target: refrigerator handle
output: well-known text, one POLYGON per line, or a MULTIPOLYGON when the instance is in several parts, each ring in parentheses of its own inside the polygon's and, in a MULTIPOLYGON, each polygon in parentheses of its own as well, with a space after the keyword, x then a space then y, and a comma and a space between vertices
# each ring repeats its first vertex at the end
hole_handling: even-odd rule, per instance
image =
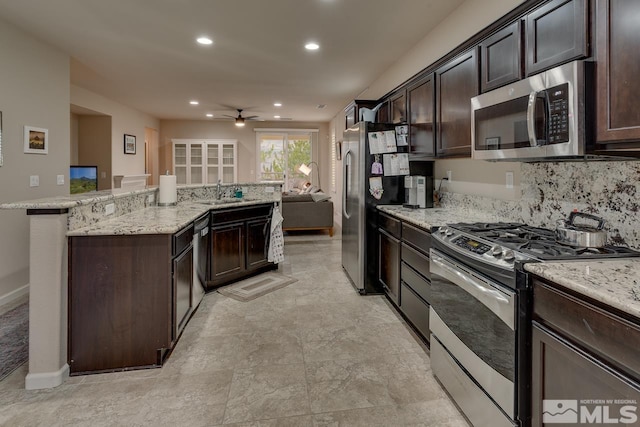
POLYGON ((347 193, 348 183, 350 179, 351 165, 351 151, 347 150, 343 157, 344 158, 343 165, 344 163, 343 176, 343 181, 342 204, 343 218, 349 219, 351 217, 347 211, 347 205, 348 195, 347 193))

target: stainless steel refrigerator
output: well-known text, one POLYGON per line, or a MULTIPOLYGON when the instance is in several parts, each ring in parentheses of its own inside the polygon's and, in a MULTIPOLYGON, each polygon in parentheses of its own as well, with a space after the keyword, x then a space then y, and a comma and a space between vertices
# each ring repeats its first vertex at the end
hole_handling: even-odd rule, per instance
MULTIPOLYGON (((396 127, 392 124, 361 122, 344 131, 342 146, 343 180, 342 203, 342 265, 353 284, 361 294, 383 292, 377 280, 378 237, 377 232, 377 204, 404 204, 404 176, 386 176, 372 173, 372 164, 375 158, 369 151, 368 132, 392 130, 396 127), (369 193, 369 179, 373 176, 378 176, 382 178, 383 193, 379 201, 369 193)), ((398 152, 407 152, 407 147, 398 147, 398 152)), ((382 154, 379 160, 382 164, 382 154)))

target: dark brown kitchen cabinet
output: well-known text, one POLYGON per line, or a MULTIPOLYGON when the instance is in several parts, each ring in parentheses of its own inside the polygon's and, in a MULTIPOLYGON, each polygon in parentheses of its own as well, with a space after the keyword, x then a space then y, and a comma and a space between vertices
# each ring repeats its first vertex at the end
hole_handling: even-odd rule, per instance
MULTIPOLYGON (((624 148, 626 141, 640 141, 640 110, 637 103, 640 98, 640 56, 637 52, 640 45, 640 32, 638 28, 638 19, 631 18, 640 16, 640 2, 633 0, 597 0, 597 33, 596 37, 597 53, 597 138, 599 146, 614 142, 615 148, 624 148)), ((640 148, 636 142, 635 149, 640 148)))
POLYGON ((401 296, 400 293, 400 240, 387 232, 383 229, 378 229, 379 244, 378 277, 379 282, 383 287, 387 295, 395 304, 399 305, 401 296))
POLYGON ((251 275, 276 268, 278 267, 267 260, 272 208, 272 204, 265 204, 236 208, 215 210, 211 210, 210 247, 210 270, 207 285, 208 290, 251 275))
POLYGON ((383 104, 378 110, 376 114, 376 121, 379 123, 388 123, 390 122, 389 113, 389 101, 385 100, 383 104))
POLYGON ((477 59, 477 52, 475 48, 460 55, 436 70, 435 74, 436 80, 436 133, 437 153, 438 157, 471 157, 471 106, 470 99, 479 94, 479 77, 477 59))
POLYGON ((522 49, 520 23, 521 22, 517 21, 490 36, 480 43, 481 73, 481 91, 485 92, 516 81, 522 78, 522 49))
POLYGON ((431 158, 435 157, 435 132, 434 128, 435 120, 435 110, 434 75, 432 73, 424 78, 407 88, 407 94, 409 110, 409 152, 412 157, 426 157, 431 158))
MULTIPOLYGON (((629 315, 619 313, 603 304, 549 282, 535 279, 533 283, 532 373, 532 426, 542 426, 543 400, 588 400, 615 399, 640 401, 640 362, 637 356, 637 349, 640 342, 640 320, 629 315)), ((620 405, 611 405, 609 416, 619 418, 620 405)), ((589 404, 588 409, 592 413, 595 408, 589 404)), ((584 409, 577 408, 579 414, 584 409)))
POLYGON ((173 235, 160 234, 146 235, 74 236, 69 238, 68 343, 70 374, 79 374, 127 370, 137 368, 160 366, 186 324, 191 313, 191 283, 193 268, 192 225, 173 235))
POLYGON ((588 17, 588 0, 553 0, 536 9, 526 16, 526 72, 529 76, 562 63, 589 56, 588 17))
POLYGON ((407 123, 407 103, 406 90, 403 88, 393 95, 391 97, 389 101, 390 115, 390 122, 396 124, 407 123))
POLYGON ((212 225, 210 234, 211 250, 211 281, 215 283, 223 282, 229 276, 233 277, 245 271, 246 267, 245 262, 245 222, 238 222, 224 225, 212 225))
POLYGON ((247 232, 247 268, 250 269, 261 267, 268 264, 268 242, 270 235, 270 225, 271 223, 269 218, 262 218, 256 220, 248 221, 246 226, 247 232))
POLYGON ((367 100, 353 100, 345 109, 345 129, 349 128, 360 121, 360 108, 367 108, 372 109, 377 105, 377 101, 367 100))

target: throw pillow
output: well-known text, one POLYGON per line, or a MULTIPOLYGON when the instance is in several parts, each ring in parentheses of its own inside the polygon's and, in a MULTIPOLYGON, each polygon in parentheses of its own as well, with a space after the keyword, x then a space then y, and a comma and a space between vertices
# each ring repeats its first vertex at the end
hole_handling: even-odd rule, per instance
POLYGON ((322 192, 315 192, 317 193, 312 193, 311 196, 314 202, 320 202, 328 200, 332 197, 322 192))

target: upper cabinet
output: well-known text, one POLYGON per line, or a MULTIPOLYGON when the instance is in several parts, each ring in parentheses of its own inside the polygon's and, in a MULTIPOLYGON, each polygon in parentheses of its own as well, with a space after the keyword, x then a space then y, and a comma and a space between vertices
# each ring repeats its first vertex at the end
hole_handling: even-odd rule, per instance
POLYGON ((481 55, 481 91, 485 92, 518 80, 522 78, 522 55, 520 22, 518 21, 495 33, 480 43, 481 55))
POLYGON ((559 64, 575 59, 589 56, 588 35, 588 0, 554 0, 529 13, 526 17, 526 67, 527 77, 559 64))
POLYGON ((387 123, 390 121, 389 118, 389 103, 388 101, 384 101, 383 105, 381 105, 376 114, 376 121, 379 123, 387 123))
POLYGON ((640 2, 636 0, 597 0, 597 33, 596 37, 597 53, 597 142, 601 146, 615 141, 615 148, 623 148, 624 142, 631 140, 640 141, 640 111, 637 104, 640 97, 640 56, 637 51, 640 44, 640 32, 638 28, 638 20, 632 18, 640 15, 640 2))
POLYGON ((344 111, 345 113, 345 129, 349 128, 360 121, 360 110, 363 108, 368 108, 372 109, 377 105, 377 101, 365 100, 355 100, 346 107, 344 111))
POLYGON ((179 184, 214 184, 219 180, 224 184, 237 182, 237 140, 201 140, 173 139, 173 170, 179 184))
POLYGON ((416 156, 435 157, 435 94, 434 73, 429 74, 407 88, 407 93, 409 113, 409 153, 416 156))
POLYGON ((471 106, 470 99, 479 94, 479 78, 477 58, 477 49, 474 48, 460 55, 437 69, 435 73, 436 85, 436 105, 437 153, 438 157, 471 157, 471 106))
POLYGON ((392 95, 389 102, 390 110, 390 117, 391 123, 398 124, 407 122, 407 106, 406 91, 404 88, 399 90, 396 94, 392 95))

